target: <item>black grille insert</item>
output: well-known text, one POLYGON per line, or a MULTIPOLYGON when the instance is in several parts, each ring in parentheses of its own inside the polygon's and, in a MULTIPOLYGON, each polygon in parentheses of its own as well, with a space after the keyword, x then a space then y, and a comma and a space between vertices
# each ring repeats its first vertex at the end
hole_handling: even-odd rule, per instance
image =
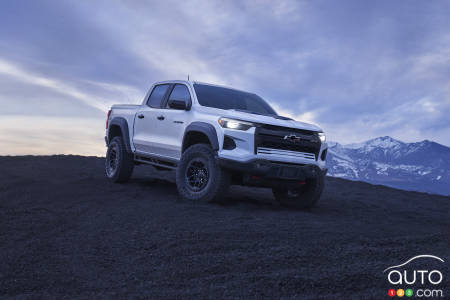
POLYGON ((311 153, 315 155, 316 161, 320 152, 321 143, 317 133, 313 131, 298 129, 293 129, 284 127, 269 125, 264 125, 261 127, 257 127, 255 131, 255 155, 257 152, 257 148, 262 147, 299 152, 311 153))

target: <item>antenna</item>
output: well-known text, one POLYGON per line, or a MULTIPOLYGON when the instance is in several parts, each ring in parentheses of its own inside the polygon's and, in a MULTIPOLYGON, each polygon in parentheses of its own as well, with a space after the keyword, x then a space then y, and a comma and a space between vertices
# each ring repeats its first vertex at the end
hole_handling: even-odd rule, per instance
POLYGON ((188 75, 188 82, 189 80, 189 73, 188 75))

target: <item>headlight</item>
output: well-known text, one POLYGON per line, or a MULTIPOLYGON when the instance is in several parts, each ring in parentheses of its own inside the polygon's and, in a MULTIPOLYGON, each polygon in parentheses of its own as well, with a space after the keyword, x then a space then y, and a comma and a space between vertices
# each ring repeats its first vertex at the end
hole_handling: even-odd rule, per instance
POLYGON ((318 136, 320 139, 323 144, 326 140, 326 136, 325 133, 321 132, 320 133, 319 131, 318 136))
POLYGON ((256 127, 258 125, 257 124, 249 122, 238 120, 231 119, 225 118, 220 118, 218 121, 218 122, 223 128, 227 128, 232 129, 241 130, 245 131, 252 127, 256 127))

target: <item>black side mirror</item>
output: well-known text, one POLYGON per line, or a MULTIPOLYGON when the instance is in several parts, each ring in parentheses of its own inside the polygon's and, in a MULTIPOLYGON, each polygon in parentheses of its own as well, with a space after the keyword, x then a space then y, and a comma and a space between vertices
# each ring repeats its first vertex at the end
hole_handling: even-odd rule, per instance
POLYGON ((190 108, 184 100, 180 100, 170 99, 168 102, 168 106, 173 109, 182 110, 189 110, 190 108))

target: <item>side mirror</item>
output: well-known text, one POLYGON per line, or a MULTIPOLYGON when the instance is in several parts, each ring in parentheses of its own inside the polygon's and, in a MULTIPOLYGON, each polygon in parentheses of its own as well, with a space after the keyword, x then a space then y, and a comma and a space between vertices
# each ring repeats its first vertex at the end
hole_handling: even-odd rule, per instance
POLYGON ((168 106, 173 109, 182 110, 189 110, 190 108, 188 104, 183 100, 179 100, 171 99, 168 102, 168 106))

